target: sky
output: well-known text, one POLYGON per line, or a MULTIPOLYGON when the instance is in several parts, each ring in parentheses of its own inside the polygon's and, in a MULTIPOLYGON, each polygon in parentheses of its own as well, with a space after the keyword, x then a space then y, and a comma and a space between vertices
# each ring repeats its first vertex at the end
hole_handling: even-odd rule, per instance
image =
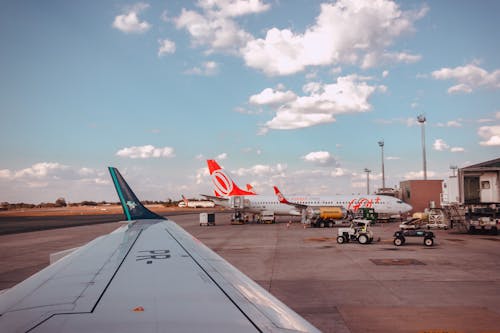
POLYGON ((69 202, 88 200, 117 201, 106 166, 116 166, 143 200, 179 200, 182 194, 191 197, 213 193, 205 159, 216 158, 241 186, 250 182, 258 193, 271 194, 273 185, 278 185, 284 194, 345 194, 366 192, 366 168, 370 169, 370 189, 382 187, 380 140, 384 141, 385 186, 398 186, 401 180, 423 179, 421 127, 416 116, 424 114, 427 169, 429 179, 443 179, 451 175, 450 166, 462 167, 500 157, 500 30, 498 1, 429 1, 349 0, 327 1, 296 0, 102 1, 1 1, 0 8, 0 202, 53 202, 61 196, 69 202))

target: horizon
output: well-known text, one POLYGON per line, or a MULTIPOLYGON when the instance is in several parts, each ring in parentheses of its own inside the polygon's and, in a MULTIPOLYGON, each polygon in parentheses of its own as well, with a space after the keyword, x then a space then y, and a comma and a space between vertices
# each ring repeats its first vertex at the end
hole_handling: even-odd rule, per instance
POLYGON ((272 185, 277 185, 285 194, 306 193, 313 195, 366 193, 366 168, 370 169, 370 189, 382 188, 381 149, 377 143, 383 139, 386 187, 399 186, 400 181, 423 178, 421 136, 417 115, 425 115, 427 179, 445 179, 452 174, 450 166, 462 167, 500 158, 500 44, 500 23, 497 18, 499 2, 441 2, 344 0, 334 1, 221 0, 188 2, 121 1, 109 3, 53 0, 48 3, 20 2, 0 3, 0 40, 5 46, 0 57, 0 110, 2 117, 0 128, 0 202, 53 202, 61 196, 69 202, 117 200, 107 170, 108 164, 118 168, 141 200, 162 201, 213 192, 205 160, 214 158, 230 173, 239 186, 250 183, 257 193, 272 195, 272 185))

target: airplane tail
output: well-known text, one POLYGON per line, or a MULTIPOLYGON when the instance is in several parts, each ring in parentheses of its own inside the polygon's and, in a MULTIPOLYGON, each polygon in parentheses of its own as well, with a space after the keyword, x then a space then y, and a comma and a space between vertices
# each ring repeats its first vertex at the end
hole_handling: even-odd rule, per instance
POLYGON ((278 198, 279 202, 285 204, 289 204, 288 200, 287 200, 278 188, 277 186, 273 186, 275 193, 278 198))
POLYGON ((219 164, 214 160, 207 160, 207 164, 213 183, 215 187, 214 191, 217 196, 227 196, 250 195, 255 195, 255 193, 250 191, 246 191, 238 187, 225 170, 221 168, 219 164))
POLYGON ((186 206, 187 206, 189 201, 188 200, 184 195, 181 195, 182 199, 186 206))
POLYGON ((246 187, 247 191, 251 192, 255 194, 256 193, 252 185, 250 184, 246 184, 246 187))
POLYGON ((167 219, 151 211, 144 206, 142 204, 124 179, 117 169, 113 167, 108 167, 109 171, 122 206, 127 221, 142 219, 167 219))

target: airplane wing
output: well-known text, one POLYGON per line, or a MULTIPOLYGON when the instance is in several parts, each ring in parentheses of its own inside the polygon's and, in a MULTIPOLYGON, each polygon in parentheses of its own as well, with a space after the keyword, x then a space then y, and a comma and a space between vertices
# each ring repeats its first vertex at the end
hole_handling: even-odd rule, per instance
POLYGON ((211 195, 199 194, 209 200, 216 201, 229 201, 229 198, 227 197, 217 196, 211 195))
POLYGON ((0 295, 0 332, 168 332, 320 332, 313 326, 242 273, 176 224, 150 211, 141 204, 116 169, 109 168, 128 222, 108 235, 99 237, 0 295))

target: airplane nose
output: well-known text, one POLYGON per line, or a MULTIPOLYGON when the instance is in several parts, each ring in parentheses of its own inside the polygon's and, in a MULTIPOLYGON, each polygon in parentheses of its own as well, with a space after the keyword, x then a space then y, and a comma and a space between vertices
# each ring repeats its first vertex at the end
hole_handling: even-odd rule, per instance
POLYGON ((405 203, 404 206, 404 212, 408 212, 412 210, 414 208, 410 205, 405 203))

